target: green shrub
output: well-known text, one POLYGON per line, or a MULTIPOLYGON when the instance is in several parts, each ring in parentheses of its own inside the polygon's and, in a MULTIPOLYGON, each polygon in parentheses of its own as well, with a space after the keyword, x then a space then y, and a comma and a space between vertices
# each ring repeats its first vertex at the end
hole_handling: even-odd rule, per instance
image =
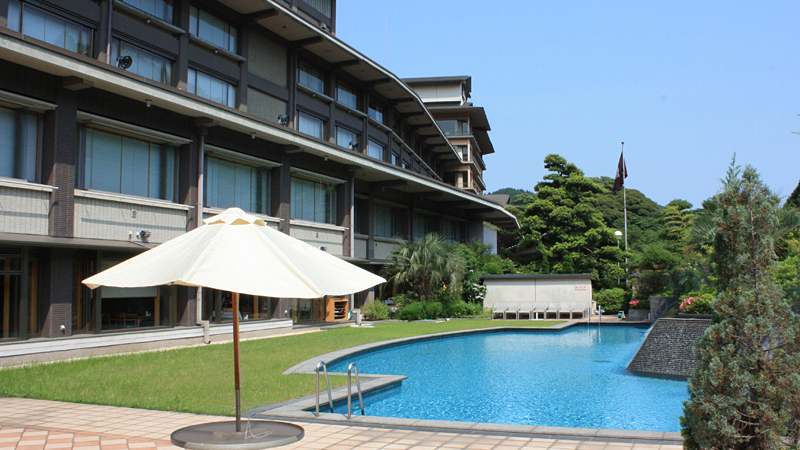
POLYGON ((414 302, 412 303, 407 303, 400 308, 395 314, 394 318, 401 320, 420 320, 425 319, 425 310, 423 302, 414 302))
POLYGON ((385 320, 389 319, 389 309, 387 305, 381 301, 376 300, 366 304, 360 309, 365 319, 370 321, 385 320))
POLYGON ((479 318, 484 316, 484 309, 482 303, 468 303, 462 300, 458 300, 448 304, 445 310, 445 316, 451 318, 479 318))
POLYGON ((599 307, 608 313, 616 314, 619 310, 625 310, 624 306, 626 293, 623 288, 612 288, 596 291, 593 294, 593 298, 599 307))
POLYGON ((443 307, 442 303, 438 302, 428 302, 424 304, 425 308, 425 313, 426 319, 435 319, 443 317, 443 307))
POLYGON ((417 296, 413 293, 409 292, 410 293, 401 293, 393 296, 392 299, 393 302, 396 307, 401 309, 408 304, 418 302, 417 296))
POLYGON ((404 306, 395 314, 395 318, 402 320, 419 320, 440 318, 442 316, 443 308, 442 304, 438 302, 416 302, 412 303, 409 303, 404 306))
POLYGON ((715 298, 713 294, 707 293, 700 293, 694 292, 689 294, 689 296, 683 299, 679 307, 680 308, 680 312, 694 314, 713 314, 712 304, 715 298))

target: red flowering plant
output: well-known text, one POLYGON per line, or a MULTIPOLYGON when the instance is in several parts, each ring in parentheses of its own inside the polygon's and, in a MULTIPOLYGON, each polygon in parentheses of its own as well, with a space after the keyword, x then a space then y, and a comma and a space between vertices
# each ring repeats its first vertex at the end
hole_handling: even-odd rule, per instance
POLYGON ((680 312, 692 314, 713 314, 712 303, 714 299, 713 295, 709 293, 692 293, 688 297, 683 299, 679 307, 680 312))
POLYGON ((629 302, 629 308, 632 309, 649 309, 650 307, 650 303, 649 299, 642 300, 636 299, 634 299, 629 302))

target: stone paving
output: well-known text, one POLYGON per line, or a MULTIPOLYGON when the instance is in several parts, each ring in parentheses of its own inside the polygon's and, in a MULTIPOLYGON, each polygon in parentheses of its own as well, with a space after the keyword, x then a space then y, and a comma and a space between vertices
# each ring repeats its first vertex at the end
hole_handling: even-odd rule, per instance
MULTIPOLYGON (((230 418, 170 412, 15 398, 0 398, 0 450, 57 450, 68 449, 91 450, 178 449, 170 444, 170 432, 186 426, 213 421, 230 420, 230 418)), ((682 448, 680 444, 630 439, 609 439, 593 438, 586 440, 520 434, 516 433, 461 431, 442 428, 398 428, 360 424, 335 424, 305 421, 294 421, 305 429, 305 436, 301 441, 284 447, 285 449, 340 450, 362 449, 369 450, 457 450, 464 449, 487 450, 532 450, 537 449, 584 450, 678 450, 682 448)))

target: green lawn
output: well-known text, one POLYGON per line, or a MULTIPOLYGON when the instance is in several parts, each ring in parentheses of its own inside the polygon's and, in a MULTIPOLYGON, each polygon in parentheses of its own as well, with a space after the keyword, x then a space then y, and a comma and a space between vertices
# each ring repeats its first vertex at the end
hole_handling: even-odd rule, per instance
MULTIPOLYGON (((232 343, 156 352, 124 355, 0 370, 0 396, 33 398, 229 416, 235 415, 232 343)), ((459 330, 498 327, 506 325, 540 327, 554 325, 559 321, 524 321, 516 322, 481 320, 455 320, 446 322, 396 322, 379 324, 372 328, 343 327, 317 332, 241 342, 241 360, 243 387, 243 410, 300 397, 315 392, 315 375, 282 375, 283 371, 298 363, 328 352, 367 343, 403 337, 459 330)), ((337 385, 344 384, 344 377, 332 377, 331 382, 337 385)))

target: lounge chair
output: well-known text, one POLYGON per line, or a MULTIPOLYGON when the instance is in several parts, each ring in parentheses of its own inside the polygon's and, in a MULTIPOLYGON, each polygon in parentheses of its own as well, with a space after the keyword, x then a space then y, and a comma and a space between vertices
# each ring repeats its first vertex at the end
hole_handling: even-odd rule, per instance
POLYGON ((533 308, 532 312, 532 316, 531 318, 535 319, 539 319, 539 313, 543 316, 540 318, 544 319, 546 315, 547 306, 547 302, 535 302, 533 308))
POLYGON ((505 303, 495 303, 492 307, 492 319, 494 319, 496 314, 500 314, 504 319, 505 315, 505 311, 506 305, 505 303))
POLYGON ((572 318, 572 313, 574 306, 575 302, 563 301, 559 303, 559 315, 558 313, 559 319, 562 314, 566 315, 568 313, 570 321, 572 318))
POLYGON ((558 320, 560 313, 560 308, 559 310, 560 303, 558 302, 548 302, 548 304, 547 308, 545 312, 545 319, 547 319, 548 314, 554 314, 554 318, 558 320))
POLYGON ((517 303, 512 303, 508 304, 504 315, 504 319, 507 319, 509 315, 512 315, 514 319, 518 319, 519 309, 519 304, 517 303))
POLYGON ((527 315, 527 319, 532 319, 532 317, 533 303, 527 302, 525 303, 521 303, 517 314, 517 318, 520 319, 523 315, 527 315))

